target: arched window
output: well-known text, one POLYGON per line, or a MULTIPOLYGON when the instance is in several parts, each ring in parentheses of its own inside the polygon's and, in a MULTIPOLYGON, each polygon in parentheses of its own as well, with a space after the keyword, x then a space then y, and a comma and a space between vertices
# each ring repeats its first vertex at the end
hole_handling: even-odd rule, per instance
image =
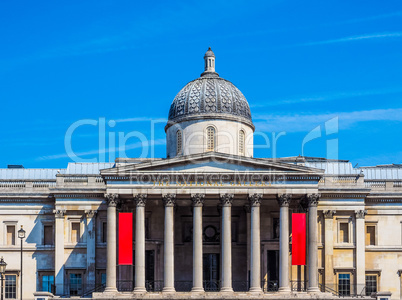
POLYGON ((216 145, 215 136, 215 128, 211 126, 209 126, 206 131, 207 135, 207 151, 215 151, 215 143, 216 145))
POLYGON ((183 148, 182 146, 183 142, 182 138, 182 134, 181 130, 178 130, 176 133, 176 143, 177 141, 176 150, 177 150, 176 153, 177 155, 181 155, 182 153, 182 148, 183 148))
POLYGON ((239 133, 239 143, 238 147, 239 151, 239 155, 245 155, 245 132, 242 130, 240 130, 239 133))

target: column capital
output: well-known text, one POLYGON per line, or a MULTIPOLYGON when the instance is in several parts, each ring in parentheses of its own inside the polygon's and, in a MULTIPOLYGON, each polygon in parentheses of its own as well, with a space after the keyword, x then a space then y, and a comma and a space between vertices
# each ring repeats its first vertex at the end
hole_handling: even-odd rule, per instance
POLYGON ((85 214, 87 218, 92 218, 96 217, 97 211, 95 210, 85 210, 85 214))
POLYGON ((324 218, 327 219, 333 219, 333 217, 336 213, 336 210, 325 210, 324 212, 323 210, 324 218))
POLYGON ((250 206, 254 206, 259 207, 261 203, 262 197, 264 195, 256 193, 255 194, 249 195, 248 198, 250 205, 250 206))
POLYGON ((318 205, 319 197, 320 199, 320 194, 315 194, 315 193, 313 194, 309 194, 306 196, 309 208, 310 207, 316 207, 318 205))
POLYGON ((277 200, 280 207, 285 206, 283 207, 288 207, 292 198, 292 194, 278 194, 277 196, 277 200))
POLYGON ((204 203, 205 199, 205 194, 201 194, 197 193, 193 195, 191 195, 192 203, 193 201, 193 206, 198 207, 202 207, 204 203))
POLYGON ((234 195, 235 194, 224 193, 226 194, 220 195, 220 202, 222 206, 231 206, 233 201, 234 195))
POLYGON ((367 214, 367 210, 357 210, 355 211, 356 219, 364 219, 366 214, 367 214))
POLYGON ((118 194, 105 194, 105 196, 108 206, 112 207, 116 207, 119 203, 119 201, 118 194))
POLYGON ((147 194, 138 194, 134 196, 134 197, 136 204, 137 207, 145 207, 147 199, 147 194))
POLYGON ((54 213, 56 218, 64 218, 65 214, 66 214, 66 210, 64 209, 57 209, 53 210, 53 212, 54 213))
POLYGON ((167 207, 171 207, 175 206, 176 202, 176 194, 168 193, 170 194, 163 195, 163 201, 165 206, 167 207))

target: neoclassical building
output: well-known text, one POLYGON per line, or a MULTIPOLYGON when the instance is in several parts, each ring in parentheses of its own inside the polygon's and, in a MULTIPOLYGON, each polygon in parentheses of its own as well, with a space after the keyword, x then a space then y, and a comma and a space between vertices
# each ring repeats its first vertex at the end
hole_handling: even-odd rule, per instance
POLYGON ((119 158, 113 163, 69 163, 66 169, 26 169, 13 166, 0 170, 0 253, 7 265, 4 277, 4 299, 20 299, 22 286, 22 299, 54 297, 87 297, 109 299, 160 299, 164 298, 229 299, 328 298, 342 296, 367 296, 380 291, 390 291, 393 299, 401 299, 402 247, 402 164, 354 168, 349 161, 297 156, 275 159, 253 157, 253 137, 254 127, 248 102, 238 88, 215 73, 215 54, 209 49, 204 56, 205 66, 200 77, 188 83, 172 101, 166 129, 167 158, 119 158), (26 232, 24 240, 17 237, 21 225, 26 232), (23 270, 20 259, 22 253, 23 270))

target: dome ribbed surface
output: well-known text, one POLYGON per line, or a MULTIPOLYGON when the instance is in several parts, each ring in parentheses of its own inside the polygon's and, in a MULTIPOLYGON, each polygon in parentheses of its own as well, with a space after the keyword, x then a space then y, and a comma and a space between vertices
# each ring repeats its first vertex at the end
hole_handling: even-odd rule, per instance
POLYGON ((169 121, 176 122, 182 119, 187 119, 193 116, 199 118, 203 116, 208 117, 223 118, 240 119, 248 123, 252 124, 251 113, 247 100, 238 88, 230 82, 220 77, 216 74, 204 75, 188 83, 175 97, 171 105, 169 113, 169 121))

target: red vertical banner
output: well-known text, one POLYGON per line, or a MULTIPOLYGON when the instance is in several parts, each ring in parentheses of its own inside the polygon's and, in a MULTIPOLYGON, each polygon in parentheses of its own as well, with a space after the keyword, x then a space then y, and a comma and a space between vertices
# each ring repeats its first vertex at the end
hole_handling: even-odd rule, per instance
POLYGON ((119 244, 118 259, 118 265, 133 265, 133 213, 119 213, 119 225, 118 240, 119 244))
POLYGON ((293 213, 292 216, 292 265, 306 265, 306 213, 293 213))

